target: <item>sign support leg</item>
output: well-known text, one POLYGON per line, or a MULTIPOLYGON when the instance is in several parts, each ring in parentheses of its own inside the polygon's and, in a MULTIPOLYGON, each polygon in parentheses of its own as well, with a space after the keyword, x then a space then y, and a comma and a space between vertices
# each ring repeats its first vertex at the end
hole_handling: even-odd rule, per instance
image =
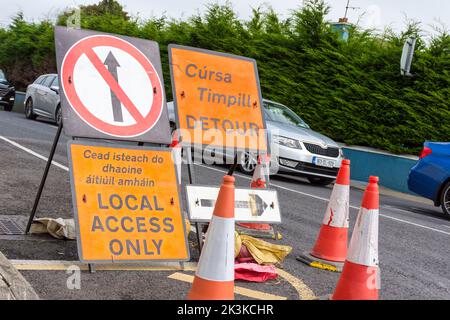
POLYGON ((88 265, 89 271, 90 273, 94 273, 96 272, 94 264, 89 263, 88 265))
MULTIPOLYGON (((193 164, 192 150, 191 147, 185 147, 186 159, 187 157, 188 172, 189 184, 194 184, 195 182, 195 176, 193 164)), ((196 222, 195 225, 197 237, 197 241, 199 252, 200 254, 203 246, 202 237, 202 231, 198 222, 196 222)))
POLYGON ((26 227, 25 234, 28 234, 30 230, 32 222, 33 222, 40 199, 48 174, 53 158, 63 127, 62 121, 61 121, 58 127, 49 156, 47 162, 42 179, 41 180, 31 213, 29 219, 28 223, 26 227))

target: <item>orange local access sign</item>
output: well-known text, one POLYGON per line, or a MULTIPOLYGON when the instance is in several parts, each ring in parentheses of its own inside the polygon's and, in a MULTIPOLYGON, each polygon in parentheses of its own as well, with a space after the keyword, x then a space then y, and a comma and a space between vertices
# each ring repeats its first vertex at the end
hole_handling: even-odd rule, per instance
POLYGON ((251 150, 263 153, 267 151, 267 141, 258 73, 256 63, 254 59, 195 48, 175 45, 169 45, 169 55, 174 99, 181 139, 183 145, 208 145, 230 149, 251 150))
POLYGON ((72 192, 75 214, 79 257, 82 262, 90 263, 107 262, 143 262, 151 260, 166 261, 170 260, 183 261, 189 260, 189 252, 187 244, 185 225, 182 215, 176 171, 170 150, 138 147, 114 147, 110 145, 91 144, 70 142, 68 146, 69 152, 72 192))

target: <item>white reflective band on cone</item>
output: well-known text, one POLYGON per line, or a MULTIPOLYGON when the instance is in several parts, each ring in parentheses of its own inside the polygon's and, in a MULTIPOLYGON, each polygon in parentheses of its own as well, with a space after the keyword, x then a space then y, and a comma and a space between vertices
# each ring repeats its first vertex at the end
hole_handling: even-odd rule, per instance
POLYGON ((234 233, 235 229, 235 221, 231 218, 225 218, 214 216, 208 228, 205 244, 202 250, 197 269, 196 274, 200 278, 212 281, 234 281, 234 245, 235 237, 234 233))
POLYGON ((349 247, 347 256, 347 260, 354 263, 362 265, 375 267, 378 266, 378 223, 379 209, 369 210, 361 208, 358 214, 349 247))
POLYGON ((329 201, 323 221, 323 225, 328 225, 333 227, 348 228, 349 226, 349 186, 345 185, 335 184, 329 201))
POLYGON ((253 182, 255 182, 259 179, 262 179, 260 180, 265 181, 265 175, 264 168, 262 164, 257 164, 256 169, 255 167, 254 173, 252 179, 253 182))

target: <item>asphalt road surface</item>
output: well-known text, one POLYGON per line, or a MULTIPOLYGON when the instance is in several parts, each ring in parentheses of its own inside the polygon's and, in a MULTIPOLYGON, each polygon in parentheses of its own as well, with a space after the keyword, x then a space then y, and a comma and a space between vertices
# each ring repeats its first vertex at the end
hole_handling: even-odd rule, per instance
MULTIPOLYGON (((405 198, 381 195, 380 200, 379 250, 381 274, 381 299, 450 299, 450 221, 436 208, 426 202, 412 201, 405 198)), ((294 249, 283 264, 284 271, 291 275, 259 284, 255 283, 236 282, 237 286, 287 299, 299 299, 303 290, 311 289, 316 297, 332 293, 340 274, 308 267, 294 259, 301 252, 311 249, 315 241, 332 188, 311 186, 306 180, 283 177, 272 177, 271 182, 273 188, 277 189, 281 207, 283 223, 275 228, 284 238, 275 243, 291 245, 294 249)), ((24 218, 29 214, 46 163, 40 156, 47 157, 56 131, 55 125, 43 120, 29 121, 21 114, 0 111, 0 215, 11 215, 24 218)), ((95 273, 82 272, 81 289, 69 290, 66 284, 69 275, 65 270, 40 270, 47 268, 36 267, 35 270, 25 270, 21 271, 42 298, 63 299, 184 299, 191 285, 177 278, 180 272, 174 276, 174 270, 132 270, 106 271, 100 270, 95 273)), ((0 249, 9 259, 33 261, 44 260, 77 261, 76 242, 56 240, 47 236, 10 236, 0 235, 0 249)), ((52 165, 37 213, 38 217, 69 218, 73 217, 66 148, 67 138, 62 136, 58 145, 54 160, 61 165, 52 165)), ((195 171, 198 184, 219 185, 226 170, 223 166, 196 165, 195 171)), ((353 227, 362 196, 362 190, 351 188, 350 231, 353 227)), ((237 173, 236 178, 237 186, 249 187, 250 177, 237 173)), ((192 232, 190 238, 192 261, 197 261, 198 257, 192 232)), ((251 295, 236 295, 240 299, 250 299, 251 295)), ((193 275, 193 271, 182 271, 183 276, 193 275)), ((183 170, 183 184, 187 179, 186 170, 183 170)))

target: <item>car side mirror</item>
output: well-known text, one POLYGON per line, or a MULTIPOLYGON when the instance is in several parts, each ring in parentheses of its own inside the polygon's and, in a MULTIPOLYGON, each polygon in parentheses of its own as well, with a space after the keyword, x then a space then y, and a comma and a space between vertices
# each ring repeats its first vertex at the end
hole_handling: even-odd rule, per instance
POLYGON ((59 94, 59 86, 51 86, 50 89, 51 90, 55 92, 57 94, 59 94))
POLYGON ((59 86, 51 86, 50 89, 51 90, 55 92, 57 94, 59 94, 59 86))

